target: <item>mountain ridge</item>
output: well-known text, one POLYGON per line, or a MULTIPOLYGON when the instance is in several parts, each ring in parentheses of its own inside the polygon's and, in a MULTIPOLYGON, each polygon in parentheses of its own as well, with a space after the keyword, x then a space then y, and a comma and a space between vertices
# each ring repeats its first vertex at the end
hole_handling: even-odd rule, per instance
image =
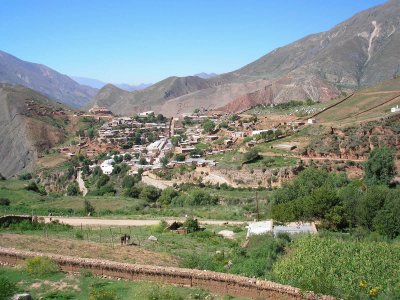
POLYGON ((96 95, 97 90, 90 87, 79 84, 66 75, 64 75, 44 65, 25 61, 5 52, 0 50, 0 82, 5 83, 24 86, 30 88, 47 96, 54 100, 76 108, 82 107, 88 103, 92 97, 96 95))
MULTIPOLYGON (((109 107, 116 113, 133 112, 148 108, 171 115, 192 111, 198 105, 212 109, 231 109, 242 110, 248 108, 247 105, 265 103, 278 103, 292 100, 309 98, 320 101, 324 101, 337 97, 343 93, 349 93, 362 87, 372 85, 394 77, 400 73, 400 52, 396 49, 400 48, 400 1, 396 0, 380 5, 358 13, 327 31, 309 35, 282 47, 278 48, 237 70, 214 77, 197 84, 190 89, 186 89, 185 80, 191 77, 183 77, 173 86, 160 87, 168 97, 155 97, 149 89, 141 90, 141 97, 133 95, 115 95, 114 99, 107 99, 108 103, 115 102, 109 107), (140 101, 139 98, 152 100, 147 102, 140 101)), ((96 104, 105 100, 99 94, 93 99, 96 104)))

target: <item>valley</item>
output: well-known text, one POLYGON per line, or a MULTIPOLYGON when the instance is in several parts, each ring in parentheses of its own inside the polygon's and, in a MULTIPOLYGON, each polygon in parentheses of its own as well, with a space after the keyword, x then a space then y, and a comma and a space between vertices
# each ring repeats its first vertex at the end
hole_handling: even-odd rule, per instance
MULTIPOLYGON (((67 74, 88 74, 81 77, 68 77, 44 65, 25 61, 0 50, 0 299, 85 299, 94 300, 153 299, 283 299, 398 299, 400 295, 400 133, 400 0, 392 0, 357 13, 341 23, 282 46, 231 72, 205 73, 192 72, 189 40, 199 47, 213 34, 198 37, 198 45, 187 35, 180 40, 186 26, 195 29, 208 28, 204 21, 195 26, 174 12, 184 7, 164 7, 160 19, 171 14, 161 27, 181 24, 165 37, 160 34, 146 35, 145 42, 139 38, 145 21, 129 29, 129 34, 113 25, 120 19, 129 24, 142 16, 126 2, 130 18, 115 18, 114 3, 89 9, 113 17, 96 16, 116 31, 105 38, 105 30, 68 29, 83 44, 71 43, 76 60, 63 65, 67 74), (158 59, 157 72, 166 78, 158 82, 146 78, 154 70, 143 68, 158 59), (98 73, 112 82, 157 82, 136 86, 91 79, 98 73), (148 53, 131 64, 123 54, 130 53, 130 59, 144 49, 148 53), (167 51, 169 43, 175 43, 176 58, 167 51), (110 50, 110 64, 99 54, 110 50), (143 80, 126 80, 127 76, 143 76, 143 80), (92 59, 97 61, 94 69, 88 67, 92 59), (131 48, 118 50, 127 41, 131 48), (164 44, 156 46, 151 43, 159 39, 164 44), (176 77, 172 74, 196 74, 176 77), (165 76, 165 67, 172 76, 165 76)), ((49 62, 60 56, 71 51, 70 46, 48 56, 49 62)), ((222 42, 229 37, 220 27, 216 27, 222 42)), ((243 27, 253 24, 246 16, 243 9, 243 27)), ((237 51, 252 47, 243 41, 237 51)), ((156 15, 144 13, 153 23, 156 15)), ((254 3, 245 8, 252 12, 254 3)), ((236 28, 235 39, 242 32, 236 28)))

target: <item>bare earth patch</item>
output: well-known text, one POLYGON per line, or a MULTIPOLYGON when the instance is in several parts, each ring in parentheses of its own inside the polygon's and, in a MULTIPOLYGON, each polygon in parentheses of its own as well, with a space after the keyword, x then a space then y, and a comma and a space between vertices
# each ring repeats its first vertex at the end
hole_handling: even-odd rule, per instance
POLYGON ((113 260, 113 261, 164 266, 178 266, 178 259, 170 255, 166 254, 149 251, 138 246, 123 246, 117 245, 113 248, 109 245, 85 241, 69 240, 19 234, 0 234, 0 246, 5 247, 31 251, 52 253, 56 254, 89 258, 113 260))

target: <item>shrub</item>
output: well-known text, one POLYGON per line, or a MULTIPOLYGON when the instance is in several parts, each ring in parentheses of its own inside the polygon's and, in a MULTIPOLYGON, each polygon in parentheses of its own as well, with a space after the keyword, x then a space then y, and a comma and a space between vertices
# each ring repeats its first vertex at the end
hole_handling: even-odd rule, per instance
POLYGON ((16 285, 7 278, 3 276, 0 276, 0 300, 4 300, 8 299, 13 295, 16 290, 16 285))
POLYGON ((394 151, 386 147, 377 148, 372 151, 369 156, 368 161, 364 164, 365 174, 364 178, 367 184, 373 185, 374 184, 389 184, 391 180, 392 180, 396 173, 396 169, 394 161, 394 151))
POLYGON ((140 198, 144 199, 150 202, 155 202, 159 197, 161 193, 161 190, 153 186, 145 186, 142 190, 140 194, 140 198))
POLYGON ((97 188, 100 188, 109 182, 110 178, 108 175, 103 174, 103 175, 100 176, 97 182, 97 188))
POLYGON ((44 300, 49 299, 63 300, 76 299, 76 293, 71 291, 62 291, 58 290, 60 291, 51 291, 47 293, 40 298, 44 300))
POLYGON ((28 180, 32 179, 32 174, 30 173, 24 173, 26 174, 22 174, 17 177, 21 180, 28 180))
POLYGON ((28 184, 25 189, 31 191, 38 193, 42 195, 46 195, 46 192, 43 186, 40 185, 33 181, 28 184))
POLYGON ((184 300, 183 296, 180 295, 176 292, 170 287, 161 287, 155 286, 147 291, 145 299, 154 300, 184 300))
POLYGON ((115 291, 113 290, 108 290, 104 288, 96 289, 98 288, 92 288, 90 291, 88 300, 117 300, 118 298, 115 291))
POLYGON ((58 272, 60 270, 59 269, 56 263, 48 258, 36 256, 37 257, 30 258, 26 260, 26 264, 25 268, 28 273, 32 275, 39 276, 44 276, 53 274, 58 272))
POLYGON ((10 200, 7 198, 0 198, 0 206, 9 206, 10 204, 10 200))
POLYGON ((200 230, 200 226, 199 225, 198 220, 191 217, 188 217, 183 224, 183 228, 184 226, 190 234, 190 232, 195 232, 200 230))
POLYGON ((83 233, 79 231, 78 230, 75 234, 76 239, 83 240, 84 238, 83 233))
POLYGON ((79 194, 79 191, 78 184, 75 182, 71 183, 70 183, 67 188, 67 195, 70 196, 75 196, 79 194))
POLYGON ((88 213, 93 214, 95 211, 95 209, 93 205, 87 200, 85 200, 84 203, 84 210, 85 214, 90 214, 88 213))
POLYGON ((154 231, 158 233, 162 233, 169 227, 168 223, 164 220, 162 220, 154 227, 154 231))

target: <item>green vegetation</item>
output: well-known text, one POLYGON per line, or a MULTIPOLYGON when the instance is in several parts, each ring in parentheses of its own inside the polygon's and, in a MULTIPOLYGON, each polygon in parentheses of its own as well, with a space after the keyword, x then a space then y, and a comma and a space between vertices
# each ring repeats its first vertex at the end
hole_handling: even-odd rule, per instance
POLYGON ((49 259, 45 257, 41 257, 37 256, 32 258, 28 258, 26 261, 25 269, 28 274, 34 275, 40 277, 47 276, 58 272, 60 270, 59 269, 56 263, 49 259))
MULTIPOLYGON (((94 277, 86 271, 82 270, 80 275, 71 276, 60 272, 48 274, 41 276, 34 275, 17 268, 0 267, 0 299, 5 300, 15 293, 29 292, 35 299, 42 299, 47 300, 51 299, 104 300, 111 300, 115 299, 122 300, 135 299, 152 300, 156 299, 163 300, 206 299, 218 300, 223 298, 201 289, 173 286, 140 281, 121 281, 94 277), (64 288, 58 288, 61 284, 64 288)), ((231 299, 239 299, 237 298, 228 298, 231 299)))
POLYGON ((272 194, 272 203, 271 218, 281 221, 321 221, 320 227, 340 231, 352 231, 356 228, 361 228, 369 231, 373 231, 390 238, 396 238, 400 233, 400 219, 397 214, 400 210, 400 189, 392 189, 383 185, 376 185, 367 187, 360 181, 349 182, 344 173, 338 174, 330 173, 326 171, 309 168, 300 173, 292 182, 286 184, 272 194))
POLYGON ((369 240, 357 241, 350 238, 339 239, 329 236, 322 237, 305 236, 295 240, 288 254, 280 258, 273 268, 273 277, 280 282, 320 293, 332 295, 344 299, 369 299, 374 291, 373 289, 377 289, 377 299, 398 299, 400 292, 399 280, 400 276, 400 243, 377 242, 369 240))
POLYGON ((366 183, 371 185, 378 184, 384 184, 388 185, 391 181, 395 175, 396 171, 394 160, 394 151, 386 147, 376 148, 370 153, 368 161, 364 164, 365 175, 365 179, 366 183))
POLYGON ((203 123, 203 130, 207 133, 211 133, 213 132, 215 127, 215 123, 211 120, 210 119, 206 119, 203 123))

